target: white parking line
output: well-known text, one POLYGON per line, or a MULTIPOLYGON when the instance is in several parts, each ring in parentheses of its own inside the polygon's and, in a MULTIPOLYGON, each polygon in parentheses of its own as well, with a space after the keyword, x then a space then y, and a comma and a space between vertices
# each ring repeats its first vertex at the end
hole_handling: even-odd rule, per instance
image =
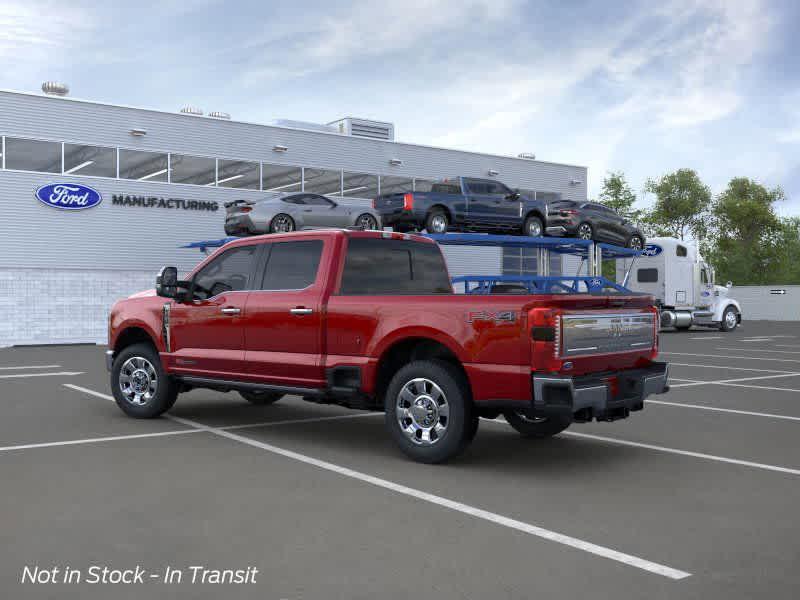
MULTIPOLYGON (((223 426, 217 428, 227 430, 231 430, 282 425, 300 424, 337 420, 370 417, 384 414, 380 412, 359 412, 359 413, 296 419, 278 420, 223 426)), ((72 384, 62 384, 64 387, 109 401, 115 402, 113 396, 72 384)), ((164 417, 177 422, 181 422, 179 417, 175 417, 166 413, 164 417)))
POLYGON ((21 378, 41 377, 50 376, 71 376, 80 375, 85 372, 51 372, 49 373, 34 373, 16 374, 0 375, 0 379, 21 378))
POLYGON ((708 340, 719 339, 723 339, 724 336, 691 336, 693 337, 689 337, 689 339, 698 340, 708 340))
POLYGON ((701 368, 724 369, 743 371, 768 372, 773 373, 793 373, 790 371, 786 371, 762 368, 748 368, 735 366, 711 365, 691 363, 679 363, 670 361, 670 365, 673 366, 694 367, 701 368))
MULTIPOLYGON (((203 431, 294 460, 347 477, 458 512, 596 555, 675 580, 685 579, 690 573, 576 538, 459 502, 341 466, 335 464, 233 433, 223 428, 213 427, 191 420, 166 414, 167 418, 175 422, 193 427, 195 431, 203 431)), ((69 384, 64 384, 72 389, 76 389, 107 400, 114 400, 111 396, 69 384)))
POLYGON ((101 437, 49 442, 19 445, 0 447, 0 452, 39 448, 43 448, 107 442, 114 441, 144 438, 170 436, 202 432, 198 429, 183 429, 158 432, 101 437))
POLYGON ((725 463, 795 475, 800 475, 800 470, 791 468, 735 459, 703 453, 637 442, 621 439, 582 433, 568 431, 564 431, 559 435, 595 440, 621 445, 640 448, 703 459, 712 461, 725 463))
MULTIPOLYGON (((694 353, 678 352, 660 352, 660 354, 672 355, 689 356, 709 357, 718 358, 734 359, 757 360, 768 360, 774 362, 785 362, 800 363, 800 360, 796 359, 775 358, 769 357, 738 356, 709 354, 694 353)), ((746 350, 750 352, 750 349, 746 350)))
POLYGON ((800 348, 800 345, 794 344, 772 344, 776 347, 795 348, 800 348))
POLYGON ((785 373, 783 374, 778 374, 759 376, 731 379, 710 381, 701 381, 695 380, 690 383, 683 383, 672 385, 670 387, 690 387, 700 385, 729 384, 740 382, 779 378, 793 377, 800 376, 800 373, 785 373))
POLYGON ((775 350, 756 348, 751 348, 743 349, 727 347, 719 347, 715 349, 722 350, 729 350, 751 352, 773 353, 784 354, 800 354, 800 351, 775 350))
POLYGON ((753 388, 751 389, 765 390, 787 392, 792 392, 796 393, 800 392, 800 389, 763 386, 750 385, 735 383, 722 383, 721 385, 734 387, 753 388))
POLYGON ((56 368, 60 368, 61 365, 54 364, 56 365, 41 365, 19 366, 6 366, 0 367, 0 370, 20 370, 33 369, 56 368))
POLYGON ((646 402, 649 406, 651 404, 677 407, 697 409, 750 416, 754 416, 795 421, 800 421, 800 417, 791 416, 772 413, 764 413, 732 409, 701 405, 689 404, 648 399, 646 402))

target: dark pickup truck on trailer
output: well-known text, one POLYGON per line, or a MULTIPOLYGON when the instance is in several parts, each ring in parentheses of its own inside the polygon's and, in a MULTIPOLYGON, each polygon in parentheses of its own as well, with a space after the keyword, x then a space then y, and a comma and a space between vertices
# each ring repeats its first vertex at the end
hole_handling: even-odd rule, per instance
POLYGON ((433 183, 430 192, 393 193, 379 196, 373 202, 373 208, 380 213, 383 226, 391 226, 398 231, 426 229, 430 233, 439 234, 451 230, 468 230, 498 233, 521 233, 528 236, 537 237, 544 235, 547 212, 546 202, 530 198, 495 180, 459 177, 454 179, 433 183))
POLYGON ((575 422, 616 420, 642 408, 647 395, 667 391, 667 364, 655 361, 658 350, 658 315, 650 295, 630 293, 548 293, 525 295, 454 295, 440 247, 429 239, 409 234, 336 230, 322 230, 246 238, 228 243, 202 262, 187 279, 179 282, 176 268, 164 267, 156 280, 156 289, 115 303, 110 315, 107 365, 111 373, 111 389, 119 407, 131 417, 155 418, 171 408, 179 393, 196 387, 239 392, 247 401, 267 405, 287 394, 360 409, 384 410, 387 429, 400 448, 415 460, 438 463, 459 453, 474 437, 481 417, 495 418, 501 415, 524 436, 551 437, 575 422))

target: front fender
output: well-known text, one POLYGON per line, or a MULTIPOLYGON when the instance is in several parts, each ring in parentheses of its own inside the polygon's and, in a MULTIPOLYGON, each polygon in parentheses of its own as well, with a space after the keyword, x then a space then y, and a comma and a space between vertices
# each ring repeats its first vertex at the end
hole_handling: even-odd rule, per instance
POLYGON ((741 307, 738 301, 730 298, 726 298, 717 305, 715 309, 714 314, 713 321, 717 322, 721 322, 723 317, 724 312, 728 306, 733 306, 740 315, 742 314, 741 307))

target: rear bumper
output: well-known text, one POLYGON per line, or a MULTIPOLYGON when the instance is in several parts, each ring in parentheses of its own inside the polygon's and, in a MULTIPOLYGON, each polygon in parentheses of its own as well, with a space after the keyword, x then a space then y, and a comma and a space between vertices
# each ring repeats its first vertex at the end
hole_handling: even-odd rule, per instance
POLYGON ((233 236, 252 234, 265 233, 267 231, 258 231, 249 215, 243 214, 233 214, 227 216, 225 221, 224 228, 226 235, 233 236))
POLYGON ((570 415, 574 421, 583 422, 595 419, 599 421, 610 421, 627 417, 631 411, 641 410, 645 399, 652 394, 661 394, 669 391, 668 379, 669 371, 668 363, 654 362, 649 367, 582 377, 568 377, 533 374, 532 379, 533 398, 531 409, 533 416, 541 417, 570 415))
POLYGON ((378 210, 383 228, 384 227, 411 226, 416 227, 422 227, 424 224, 424 216, 417 215, 414 211, 401 209, 389 210, 378 210))

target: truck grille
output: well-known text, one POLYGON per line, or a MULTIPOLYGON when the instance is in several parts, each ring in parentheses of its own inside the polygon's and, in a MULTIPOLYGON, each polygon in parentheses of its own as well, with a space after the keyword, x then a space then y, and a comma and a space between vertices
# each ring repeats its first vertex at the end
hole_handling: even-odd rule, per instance
POLYGON ((560 357, 568 357, 628 352, 653 348, 655 341, 654 313, 637 313, 635 314, 578 315, 561 315, 560 357))

